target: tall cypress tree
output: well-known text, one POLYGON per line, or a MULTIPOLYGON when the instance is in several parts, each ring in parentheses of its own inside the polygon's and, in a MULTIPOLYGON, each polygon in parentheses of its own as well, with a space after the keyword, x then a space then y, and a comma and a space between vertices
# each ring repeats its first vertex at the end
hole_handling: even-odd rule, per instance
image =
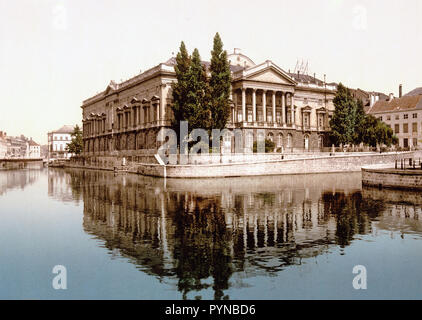
POLYGON ((229 101, 231 86, 231 80, 230 67, 227 58, 227 52, 223 50, 223 43, 218 33, 217 32, 214 38, 213 49, 211 53, 211 61, 210 70, 211 74, 210 81, 210 104, 211 118, 210 124, 212 129, 223 129, 225 127, 230 115, 230 101, 229 101))
POLYGON ((205 67, 202 63, 199 51, 195 48, 192 54, 189 75, 188 86, 189 90, 187 102, 185 106, 186 112, 185 120, 189 121, 189 129, 200 128, 207 128, 209 124, 209 98, 208 94, 209 90, 208 81, 205 67))
POLYGON ((188 100, 189 91, 189 87, 190 69, 191 59, 188 53, 185 45, 183 41, 182 41, 180 46, 180 50, 177 55, 176 58, 175 72, 177 81, 172 83, 172 90, 173 102, 172 106, 173 118, 172 126, 175 131, 179 136, 180 121, 186 120, 186 111, 185 106, 188 100))

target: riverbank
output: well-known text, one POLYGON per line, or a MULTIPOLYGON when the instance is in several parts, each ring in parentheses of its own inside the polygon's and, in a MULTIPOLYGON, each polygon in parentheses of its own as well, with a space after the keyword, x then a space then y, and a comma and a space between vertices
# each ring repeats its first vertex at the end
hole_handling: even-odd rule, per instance
POLYGON ((31 168, 42 168, 43 166, 43 160, 41 159, 15 159, 11 158, 13 159, 0 159, 0 170, 13 170, 31 168))
POLYGON ((333 155, 317 155, 309 156, 305 155, 289 159, 282 157, 282 155, 275 155, 279 158, 275 160, 266 160, 261 157, 256 157, 256 161, 251 158, 244 162, 174 165, 164 165, 158 155, 155 156, 156 163, 139 163, 128 161, 123 161, 123 165, 116 166, 116 160, 103 158, 94 160, 82 158, 74 159, 63 166, 70 168, 94 169, 129 172, 149 176, 173 178, 204 178, 227 177, 262 176, 293 174, 326 173, 347 172, 359 172, 363 166, 374 165, 383 165, 392 164, 403 159, 414 157, 414 152, 405 152, 395 153, 360 153, 333 155))

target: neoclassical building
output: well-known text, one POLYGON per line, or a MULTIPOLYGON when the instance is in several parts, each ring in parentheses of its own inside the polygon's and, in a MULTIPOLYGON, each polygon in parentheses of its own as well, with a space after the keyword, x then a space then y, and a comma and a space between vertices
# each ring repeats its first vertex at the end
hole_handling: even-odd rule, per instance
MULTIPOLYGON (((249 152, 260 134, 275 142, 277 152, 297 152, 321 150, 327 143, 326 137, 329 130, 329 121, 334 109, 333 100, 336 89, 336 84, 327 84, 323 81, 305 74, 287 72, 269 60, 256 65, 252 60, 235 49, 233 53, 228 55, 232 75, 231 116, 227 125, 227 129, 241 129, 244 137, 243 142, 244 151, 249 152)), ((84 154, 88 156, 105 155, 118 155, 132 157, 143 154, 148 150, 152 152, 159 147, 156 137, 161 128, 170 126, 172 117, 172 92, 171 85, 176 79, 174 68, 175 57, 166 61, 126 81, 119 83, 111 81, 104 91, 84 101, 82 106, 83 116, 84 154)), ((209 62, 204 62, 205 67, 209 68, 209 62)), ((234 145, 229 139, 228 143, 234 145)))

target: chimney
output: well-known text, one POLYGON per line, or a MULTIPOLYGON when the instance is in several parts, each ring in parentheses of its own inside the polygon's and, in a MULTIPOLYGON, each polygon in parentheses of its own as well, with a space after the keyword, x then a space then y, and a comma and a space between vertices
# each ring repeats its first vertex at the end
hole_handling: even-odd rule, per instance
POLYGON ((370 107, 372 107, 375 103, 375 96, 372 92, 370 95, 370 107))
POLYGON ((403 97, 402 96, 402 84, 400 84, 399 87, 399 98, 403 97))
POLYGON ((389 94, 389 99, 388 100, 389 102, 393 100, 394 98, 394 94, 392 93, 389 94))

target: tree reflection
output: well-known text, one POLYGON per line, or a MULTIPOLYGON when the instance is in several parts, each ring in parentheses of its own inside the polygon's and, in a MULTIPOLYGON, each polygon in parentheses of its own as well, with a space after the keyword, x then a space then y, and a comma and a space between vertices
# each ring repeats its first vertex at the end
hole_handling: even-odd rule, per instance
MULTIPOLYGON (((82 197, 84 204, 84 230, 99 239, 114 255, 117 251, 136 265, 139 269, 164 281, 176 278, 177 289, 185 299, 200 298, 208 291, 212 290, 215 299, 229 299, 227 291, 232 286, 246 286, 242 279, 262 275, 274 274, 289 266, 303 263, 304 259, 322 254, 334 246, 344 247, 350 245, 357 235, 372 233, 372 221, 386 210, 384 202, 361 196, 362 192, 353 186, 346 190, 337 176, 320 178, 312 176, 298 177, 294 183, 284 178, 260 178, 213 180, 168 180, 130 175, 114 175, 109 172, 70 170, 66 173, 73 197, 82 197), (324 184, 328 178, 330 190, 324 184)), ((64 179, 58 174, 56 179, 64 179)))

